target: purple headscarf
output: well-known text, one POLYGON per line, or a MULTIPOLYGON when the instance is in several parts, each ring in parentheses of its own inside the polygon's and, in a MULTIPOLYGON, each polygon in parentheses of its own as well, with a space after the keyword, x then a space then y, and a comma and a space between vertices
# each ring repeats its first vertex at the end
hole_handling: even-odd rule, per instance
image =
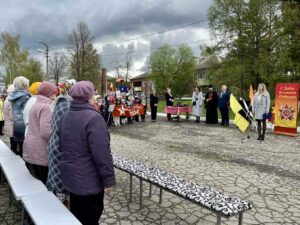
POLYGON ((94 86, 92 82, 88 81, 80 81, 73 86, 70 91, 70 96, 75 100, 83 101, 87 101, 91 99, 94 94, 94 86))

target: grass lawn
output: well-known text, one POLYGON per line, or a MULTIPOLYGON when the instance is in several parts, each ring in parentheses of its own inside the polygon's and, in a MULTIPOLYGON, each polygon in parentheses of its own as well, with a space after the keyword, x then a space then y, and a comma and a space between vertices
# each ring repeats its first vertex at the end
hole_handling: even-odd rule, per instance
MULTIPOLYGON (((164 112, 165 104, 166 104, 165 101, 161 100, 163 101, 159 101, 158 108, 158 112, 162 113, 164 112)), ((192 106, 192 101, 190 100, 184 100, 178 101, 180 100, 175 100, 174 105, 175 105, 179 102, 181 102, 181 104, 185 104, 191 106, 192 106)), ((206 110, 203 104, 202 109, 202 115, 200 116, 205 117, 206 115, 206 110)), ((230 119, 234 119, 234 115, 230 109, 230 119)), ((218 117, 221 118, 221 115, 219 111, 218 113, 218 117)))
MULTIPOLYGON (((164 112, 165 104, 166 104, 164 100, 160 100, 158 106, 158 112, 164 113, 162 112, 164 112)), ((180 100, 175 100, 174 105, 175 105, 179 102, 183 103, 181 104, 185 104, 191 106, 192 106, 192 104, 191 100, 184 100, 178 101, 180 100)), ((206 110, 203 104, 202 109, 202 115, 200 116, 205 117, 206 115, 206 110)), ((231 109, 230 110, 230 119, 234 120, 234 115, 231 109)), ((298 116, 298 126, 300 126, 300 116, 298 116)), ((219 110, 218 113, 218 117, 221 118, 221 115, 219 110)), ((149 108, 150 110, 150 107, 149 108)))

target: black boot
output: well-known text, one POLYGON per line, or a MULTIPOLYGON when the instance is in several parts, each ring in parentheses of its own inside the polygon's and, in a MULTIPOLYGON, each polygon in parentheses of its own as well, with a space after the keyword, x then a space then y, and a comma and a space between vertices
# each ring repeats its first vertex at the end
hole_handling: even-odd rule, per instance
POLYGON ((261 137, 261 139, 263 142, 265 138, 266 126, 266 121, 263 121, 263 129, 261 137))
POLYGON ((262 140, 262 136, 259 132, 258 134, 258 136, 257 140, 262 140))
POLYGON ((265 137, 265 132, 264 130, 261 136, 261 139, 260 140, 264 141, 265 137))

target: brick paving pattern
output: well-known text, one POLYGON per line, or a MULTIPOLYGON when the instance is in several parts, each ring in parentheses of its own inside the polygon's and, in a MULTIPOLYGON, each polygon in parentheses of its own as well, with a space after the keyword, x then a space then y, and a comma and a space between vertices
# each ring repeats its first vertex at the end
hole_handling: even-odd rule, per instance
MULTIPOLYGON (((154 123, 138 123, 117 128, 111 128, 111 148, 114 153, 123 155, 132 159, 137 159, 200 184, 253 202, 254 208, 244 214, 244 224, 248 225, 261 224, 279 225, 300 224, 300 137, 294 138, 274 135, 269 132, 264 143, 256 140, 256 134, 251 131, 249 140, 246 134, 242 134, 235 128, 225 128, 218 126, 208 126, 204 124, 195 124, 191 122, 169 123, 162 121, 154 123)), ((168 193, 164 192, 163 203, 159 204, 158 188, 153 187, 154 195, 150 200, 147 196, 149 186, 144 184, 144 208, 139 211, 139 189, 138 180, 134 178, 133 202, 128 205, 129 177, 126 173, 116 170, 117 184, 111 192, 105 196, 105 210, 99 224, 108 225, 169 224, 187 224, 212 225, 216 223, 216 215, 196 205, 168 193)), ((20 224, 20 206, 14 204, 8 207, 8 198, 7 185, 0 185, 0 225, 20 224)), ((238 224, 237 218, 222 219, 222 224, 238 224)))

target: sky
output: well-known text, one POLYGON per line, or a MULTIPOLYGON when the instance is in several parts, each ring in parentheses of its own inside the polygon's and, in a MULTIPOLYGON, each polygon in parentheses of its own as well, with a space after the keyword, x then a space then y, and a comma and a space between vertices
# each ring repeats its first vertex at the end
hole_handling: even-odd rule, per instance
POLYGON ((33 57, 42 62, 45 66, 45 58, 43 54, 36 49, 43 48, 39 43, 41 40, 49 45, 51 53, 64 51, 68 41, 68 35, 76 26, 81 21, 85 22, 89 27, 94 37, 94 43, 98 53, 102 55, 102 65, 107 68, 112 75, 116 73, 116 66, 125 66, 127 60, 131 62, 130 77, 132 77, 148 70, 147 64, 150 54, 164 44, 168 44, 175 47, 181 44, 188 44, 193 48, 195 56, 199 56, 199 45, 211 43, 210 34, 208 28, 207 15, 208 9, 213 0, 31 0, 27 1, 21 0, 0 0, 0 33, 7 32, 21 35, 21 48, 28 48, 33 57), (154 33, 189 24, 197 22, 197 24, 159 34, 141 38, 144 34, 154 33))

